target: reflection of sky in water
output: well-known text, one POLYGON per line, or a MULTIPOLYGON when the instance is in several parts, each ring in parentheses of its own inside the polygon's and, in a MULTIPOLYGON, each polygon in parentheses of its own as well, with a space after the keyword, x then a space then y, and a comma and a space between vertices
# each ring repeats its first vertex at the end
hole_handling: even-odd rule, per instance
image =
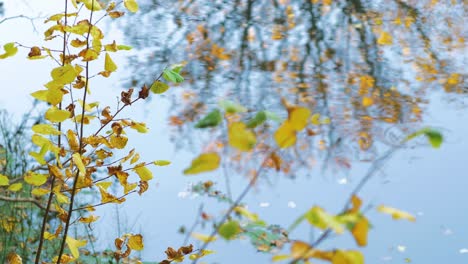
MULTIPOLYGON (((369 246, 364 251, 368 263, 402 263, 405 258, 410 258, 415 263, 466 263, 468 256, 468 212, 468 196, 465 189, 468 184, 466 151, 468 144, 464 137, 468 134, 468 116, 448 105, 439 93, 431 97, 426 119, 426 124, 444 128, 446 142, 440 150, 433 150, 428 147, 404 150, 398 153, 371 182, 361 194, 364 202, 376 205, 383 203, 414 213, 418 219, 416 223, 391 220, 388 216, 369 211, 369 217, 374 226, 370 233, 369 246)), ((142 255, 149 260, 162 259, 167 246, 179 246, 183 239, 176 231, 180 225, 190 226, 201 202, 205 202, 205 210, 215 216, 226 208, 200 197, 181 199, 180 194, 186 186, 199 180, 216 179, 219 189, 224 190, 224 181, 219 172, 207 175, 184 177, 181 172, 197 152, 176 151, 169 138, 171 129, 167 127, 166 114, 172 106, 167 100, 156 99, 146 105, 136 106, 130 114, 138 120, 146 121, 151 129, 149 134, 135 137, 134 142, 142 157, 172 160, 172 166, 154 169, 155 178, 150 187, 150 191, 142 197, 132 196, 119 211, 123 228, 122 232, 142 230, 145 238, 146 249, 142 255)), ((321 205, 328 211, 332 212, 340 209, 346 196, 364 173, 370 164, 354 163, 347 177, 332 175, 322 175, 318 165, 308 178, 299 176, 294 180, 286 179, 268 174, 245 200, 251 210, 259 214, 266 222, 287 226, 300 214, 315 204, 321 205)), ((43 61, 28 61, 24 58, 27 52, 22 51, 16 57, 0 63, 2 89, 1 106, 10 110, 17 116, 28 110, 31 100, 27 95, 48 80, 50 63, 43 61)), ((267 263, 270 255, 258 253, 246 241, 218 242, 211 245, 218 253, 205 260, 221 263, 267 263)), ((3 42, 18 41, 24 44, 33 43, 41 39, 40 33, 30 33, 30 21, 22 19, 0 24, 0 32, 3 42)), ((116 235, 114 206, 110 205, 100 210, 103 217, 96 230, 97 234, 111 246, 116 235)), ((109 96, 109 89, 117 95, 119 79, 114 76, 108 80, 95 80, 92 97, 112 105, 115 101, 115 96, 109 96)), ((41 10, 43 14, 55 13, 53 7, 29 1, 24 9, 24 2, 6 1, 6 16, 41 10)), ((323 247, 340 246, 354 248, 354 243, 348 235, 327 240, 323 247)), ((239 193, 246 182, 241 175, 231 175, 233 194, 239 193)), ((312 235, 304 224, 289 236, 306 240, 312 235)), ((44 30, 41 18, 36 23, 39 32, 44 30)), ((114 29, 115 39, 122 35, 114 29)), ((122 65, 122 56, 114 59, 122 65)), ((123 73, 125 67, 121 66, 119 72, 123 73)))

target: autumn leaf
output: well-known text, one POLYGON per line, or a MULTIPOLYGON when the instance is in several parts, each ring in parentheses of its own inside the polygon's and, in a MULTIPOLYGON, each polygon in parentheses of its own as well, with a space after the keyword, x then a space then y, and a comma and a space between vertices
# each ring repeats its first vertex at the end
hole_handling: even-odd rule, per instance
POLYGON ((107 53, 106 52, 105 59, 105 63, 104 67, 105 71, 113 72, 117 70, 117 66, 111 58, 109 54, 107 53))
POLYGON ((274 138, 277 144, 280 148, 287 148, 295 144, 296 142, 296 132, 293 127, 287 119, 278 129, 274 134, 274 138))
POLYGON ((331 215, 327 213, 321 208, 317 206, 315 206, 309 210, 306 214, 306 218, 309 222, 310 224, 315 226, 323 230, 329 228, 330 228, 338 234, 342 234, 344 232, 344 228, 342 223, 334 216, 331 215))
POLYGON ((245 124, 241 122, 237 122, 230 124, 228 130, 228 141, 231 146, 236 148, 242 151, 248 151, 252 149, 255 145, 257 141, 256 137, 254 132, 247 128, 245 124))
POLYGON ((51 72, 51 76, 54 81, 61 84, 68 84, 73 82, 77 76, 77 73, 75 69, 72 65, 68 64, 65 65, 60 67, 54 68, 51 72))
POLYGON ((332 259, 332 264, 364 264, 364 257, 362 253, 358 251, 350 250, 349 251, 337 250, 334 255, 332 259))
POLYGON ((308 118, 310 117, 311 113, 311 112, 308 108, 302 107, 296 107, 291 110, 290 109, 289 117, 289 121, 291 128, 297 131, 300 131, 305 128, 308 122, 308 118))
POLYGON ((158 81, 153 82, 153 83, 150 88, 151 92, 155 93, 156 94, 161 94, 167 91, 170 87, 165 83, 158 81))
POLYGON ((369 228, 369 222, 365 217, 361 217, 354 225, 351 231, 352 234, 355 239, 356 243, 360 246, 363 247, 367 245, 367 240, 369 228))
POLYGON ((134 0, 124 0, 124 5, 126 9, 133 13, 137 12, 139 8, 138 5, 138 3, 134 0))
POLYGON ((37 186, 41 186, 42 185, 46 182, 48 178, 48 174, 44 174, 32 173, 28 172, 23 178, 25 182, 31 185, 37 186))
POLYGON ((62 122, 69 118, 71 114, 70 112, 66 110, 62 110, 54 106, 53 106, 47 110, 45 114, 45 118, 51 122, 55 122, 57 123, 62 122))
POLYGON ((153 162, 154 165, 159 166, 166 166, 171 164, 171 162, 166 160, 157 160, 153 162))
POLYGON ((388 32, 382 31, 377 41, 378 44, 381 45, 391 45, 393 43, 393 39, 391 35, 388 32))
POLYGON ((87 241, 85 240, 77 240, 69 236, 67 236, 66 241, 67 244, 70 250, 70 251, 74 258, 78 258, 79 256, 79 252, 78 248, 81 247, 85 246, 87 243, 87 241))
POLYGON ((211 153, 205 153, 200 155, 191 162, 191 166, 188 168, 184 170, 184 174, 196 174, 209 171, 216 170, 219 166, 220 162, 220 158, 218 154, 213 152, 211 153))
POLYGON ((136 250, 138 251, 143 250, 144 246, 143 242, 143 238, 141 234, 137 234, 135 235, 130 235, 129 239, 128 240, 128 245, 132 250, 136 250))
POLYGON ((134 170, 138 175, 142 181, 147 181, 152 179, 153 177, 152 172, 145 166, 137 166, 134 170))
POLYGON ((407 212, 394 208, 382 205, 381 205, 377 207, 377 210, 382 213, 389 214, 393 217, 392 218, 396 220, 403 219, 413 222, 417 221, 416 220, 416 218, 414 216, 407 212))
POLYGON ((191 233, 191 235, 192 237, 205 243, 212 242, 218 239, 217 238, 216 236, 211 236, 203 234, 197 233, 191 233))
POLYGON ((16 192, 22 189, 22 183, 13 183, 15 184, 11 184, 8 188, 8 190, 13 191, 11 192, 16 192))
POLYGON ((49 124, 37 124, 32 127, 32 130, 37 133, 45 135, 60 135, 61 133, 56 128, 49 124))
POLYGON ((4 44, 3 49, 4 47, 5 52, 4 54, 0 54, 0 59, 4 59, 15 55, 17 53, 18 49, 19 48, 15 47, 15 43, 11 42, 11 43, 4 44))

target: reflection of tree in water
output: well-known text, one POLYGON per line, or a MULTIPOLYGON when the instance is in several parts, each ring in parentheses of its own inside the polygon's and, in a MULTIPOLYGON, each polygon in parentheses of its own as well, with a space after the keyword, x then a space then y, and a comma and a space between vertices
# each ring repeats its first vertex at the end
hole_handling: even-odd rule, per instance
POLYGON ((317 125, 313 133, 321 133, 315 144, 331 153, 349 151, 348 143, 359 148, 361 154, 375 151, 375 142, 385 142, 384 132, 387 127, 421 121, 427 93, 432 91, 463 92, 466 75, 463 65, 466 33, 463 29, 463 17, 466 7, 462 1, 418 1, 310 0, 296 1, 292 0, 174 1, 155 1, 141 10, 147 10, 142 21, 134 21, 126 33, 136 46, 148 51, 149 57, 133 58, 132 63, 146 77, 151 70, 155 76, 168 63, 187 61, 188 83, 179 90, 184 90, 174 100, 172 121, 184 133, 192 133, 193 123, 184 124, 197 119, 222 97, 237 101, 251 109, 276 109, 282 96, 294 104, 306 105, 323 120, 327 116, 331 122, 317 125), (135 31, 135 24, 144 24, 135 31))

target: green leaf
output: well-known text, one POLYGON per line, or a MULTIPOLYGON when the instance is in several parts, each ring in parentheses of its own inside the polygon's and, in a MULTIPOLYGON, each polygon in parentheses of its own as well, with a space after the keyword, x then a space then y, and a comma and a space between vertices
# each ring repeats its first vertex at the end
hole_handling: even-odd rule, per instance
POLYGON ((117 45, 117 50, 130 50, 133 48, 131 46, 123 45, 117 45))
POLYGON ((3 46, 4 47, 5 53, 0 55, 0 59, 4 59, 15 55, 17 53, 18 49, 19 48, 15 47, 15 43, 11 42, 12 43, 8 43, 3 46))
POLYGON ((406 137, 406 141, 408 141, 421 135, 425 135, 433 148, 439 148, 441 145, 443 141, 443 135, 438 131, 434 129, 430 128, 424 128, 411 134, 406 137))
POLYGON ((163 78, 168 81, 175 83, 180 83, 184 81, 184 78, 177 72, 172 69, 165 69, 163 72, 163 78))
POLYGON ((235 238, 237 234, 238 234, 241 232, 241 228, 238 222, 236 221, 230 221, 225 223, 220 226, 218 232, 220 235, 222 237, 227 240, 229 240, 235 238))
POLYGON ((222 117, 221 112, 217 109, 214 110, 208 114, 198 122, 195 126, 197 128, 201 128, 214 127, 218 125, 222 122, 222 117))
POLYGON ((264 123, 267 119, 267 115, 265 111, 260 111, 251 119, 247 122, 247 127, 250 128, 254 128, 264 123))
POLYGON ((267 117, 267 119, 272 120, 276 122, 280 123, 284 122, 282 121, 284 120, 275 113, 270 111, 265 111, 265 113, 267 117))
POLYGON ((219 105, 228 113, 242 113, 247 111, 247 108, 246 108, 239 104, 228 100, 223 100, 219 102, 219 105))
POLYGON ((157 94, 161 94, 167 91, 170 87, 165 83, 159 81, 155 81, 151 86, 150 89, 153 93, 157 94))

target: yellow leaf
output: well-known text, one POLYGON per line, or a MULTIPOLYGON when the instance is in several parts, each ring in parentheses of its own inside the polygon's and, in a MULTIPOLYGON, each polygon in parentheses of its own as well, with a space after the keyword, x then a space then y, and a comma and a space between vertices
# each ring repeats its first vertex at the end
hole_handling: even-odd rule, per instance
POLYGON ((24 177, 24 181, 30 185, 39 186, 43 185, 47 180, 48 178, 48 174, 44 174, 32 173, 28 172, 24 177))
POLYGON ((333 257, 332 262, 332 264, 364 264, 364 257, 361 252, 352 250, 347 251, 337 250, 333 257))
POLYGON ((130 164, 131 164, 135 163, 139 160, 140 156, 137 152, 132 158, 131 157, 130 164))
POLYGON ((377 41, 378 44, 381 45, 391 45, 393 43, 393 39, 391 35, 388 32, 382 31, 377 41))
POLYGON ((235 212, 245 217, 251 221, 254 222, 256 222, 260 220, 257 214, 251 212, 246 209, 245 207, 238 206, 234 208, 234 212, 235 212))
POLYGON ((15 47, 15 43, 11 42, 12 43, 8 43, 3 46, 4 47, 5 53, 0 55, 0 59, 4 59, 15 55, 17 53, 18 49, 19 48, 15 47))
POLYGON ((211 236, 203 234, 197 233, 191 233, 191 235, 192 237, 205 243, 210 242, 212 242, 216 240, 218 238, 215 236, 211 237, 211 236))
POLYGON ((75 116, 75 122, 78 123, 84 122, 82 123, 86 125, 90 124, 90 121, 96 118, 95 116, 89 115, 84 115, 84 118, 83 115, 79 114, 80 115, 75 116))
POLYGON ((80 0, 80 2, 81 2, 85 5, 88 10, 97 11, 101 10, 102 8, 98 1, 96 0, 80 0))
POLYGON ((58 202, 58 203, 62 203, 69 204, 70 202, 69 198, 67 196, 60 192, 61 187, 62 186, 58 185, 54 188, 53 193, 54 193, 56 198, 58 202))
POLYGON ((9 190, 13 192, 16 192, 22 189, 22 183, 15 183, 11 185, 8 187, 8 191, 9 190))
POLYGON ((292 257, 289 255, 276 255, 272 257, 272 261, 274 262, 283 261, 288 259, 292 257))
POLYGON ((300 241, 294 241, 291 246, 291 257, 295 259, 304 259, 315 258, 323 260, 331 260, 333 256, 333 252, 327 252, 318 250, 313 248, 307 243, 300 241))
POLYGON ((363 97, 362 100, 362 104, 364 107, 368 107, 372 105, 373 103, 373 99, 369 97, 363 97))
POLYGON ((37 124, 32 127, 32 130, 37 133, 47 135, 60 135, 61 133, 53 126, 49 124, 37 124))
POLYGON ((416 218, 412 215, 409 213, 395 208, 389 207, 382 205, 381 205, 377 207, 377 210, 382 213, 389 214, 391 215, 393 219, 397 220, 399 219, 403 219, 408 220, 414 222, 416 221, 416 218))
POLYGON ((73 131, 69 129, 67 132, 67 138, 69 145, 70 149, 73 151, 78 151, 79 149, 79 143, 76 135, 73 131))
POLYGON ((209 250, 201 250, 201 252, 197 254, 191 254, 189 258, 191 260, 199 259, 200 258, 207 255, 215 253, 215 251, 209 250))
POLYGON ((62 122, 69 118, 71 113, 69 111, 65 110, 61 110, 54 106, 53 106, 47 110, 45 114, 45 118, 51 122, 62 122))
POLYGON ((134 13, 138 11, 138 5, 136 1, 134 0, 124 0, 124 5, 129 11, 134 13))
POLYGON ((128 240, 128 245, 132 250, 136 250, 138 251, 143 250, 144 246, 143 242, 143 238, 142 235, 138 234, 134 235, 131 235, 128 240))
POLYGON ((205 153, 200 155, 191 162, 191 166, 188 168, 184 170, 184 174, 196 174, 209 171, 216 170, 219 166, 220 162, 220 158, 218 154, 213 152, 211 153, 205 153))
POLYGON ((286 120, 278 129, 274 134, 274 138, 276 142, 280 148, 286 148, 291 146, 295 144, 296 140, 296 132, 292 126, 289 122, 289 120, 286 120))
POLYGON ((82 217, 77 221, 84 223, 91 223, 97 221, 99 218, 99 216, 91 215, 88 217, 82 217))
POLYGON ((105 64, 104 68, 106 72, 107 71, 113 72, 117 70, 117 66, 113 61, 108 53, 106 53, 105 58, 105 64))
POLYGON ((148 128, 147 128, 145 123, 133 122, 131 126, 132 129, 134 129, 140 133, 146 133, 148 132, 148 128))
POLYGON ((153 165, 160 166, 166 166, 171 164, 171 162, 166 160, 157 160, 153 162, 155 164, 153 165))
POLYGON ((118 149, 122 149, 126 146, 128 139, 127 137, 120 135, 121 136, 112 135, 110 138, 110 142, 112 146, 118 149))
POLYGON ((316 114, 312 115, 311 119, 310 119, 312 124, 315 125, 320 125, 320 114, 318 113, 314 113, 316 114))
POLYGON ((152 172, 145 166, 138 166, 140 167, 136 167, 134 170, 138 175, 142 181, 147 181, 152 179, 153 177, 152 172))
POLYGON ((256 143, 256 137, 254 132, 249 129, 247 129, 245 124, 241 122, 236 122, 229 125, 228 133, 229 143, 231 146, 236 148, 242 151, 248 151, 252 149, 255 145, 256 143))
POLYGON ((0 186, 8 186, 9 184, 9 180, 7 176, 0 174, 0 186))
POLYGON ((308 108, 302 107, 295 107, 290 111, 289 118, 289 122, 292 128, 297 131, 300 131, 305 128, 308 122, 308 119, 311 114, 311 112, 308 108))
POLYGON ((40 188, 35 188, 37 189, 33 189, 31 192, 32 195, 38 196, 42 196, 49 193, 50 191, 51 190, 40 188))
POLYGON ((17 254, 13 252, 12 252, 7 255, 6 263, 9 264, 22 264, 23 262, 22 263, 22 258, 17 254))
POLYGON ((53 80, 59 83, 64 84, 68 84, 73 82, 77 76, 75 69, 72 65, 68 64, 66 64, 66 65, 52 69, 51 76, 53 80))
POLYGON ((352 232, 351 230, 353 237, 354 237, 357 244, 362 247, 367 245, 367 239, 369 227, 369 223, 367 219, 365 217, 361 217, 355 224, 353 227, 352 232))
POLYGON ((86 240, 77 240, 69 236, 67 236, 66 241, 67 244, 70 250, 70 251, 74 258, 78 258, 79 256, 79 252, 78 248, 81 247, 86 246, 87 242, 86 240))
POLYGON ((86 169, 84 164, 79 153, 75 153, 72 155, 72 159, 76 167, 78 168, 79 172, 79 176, 82 177, 86 175, 86 169))

